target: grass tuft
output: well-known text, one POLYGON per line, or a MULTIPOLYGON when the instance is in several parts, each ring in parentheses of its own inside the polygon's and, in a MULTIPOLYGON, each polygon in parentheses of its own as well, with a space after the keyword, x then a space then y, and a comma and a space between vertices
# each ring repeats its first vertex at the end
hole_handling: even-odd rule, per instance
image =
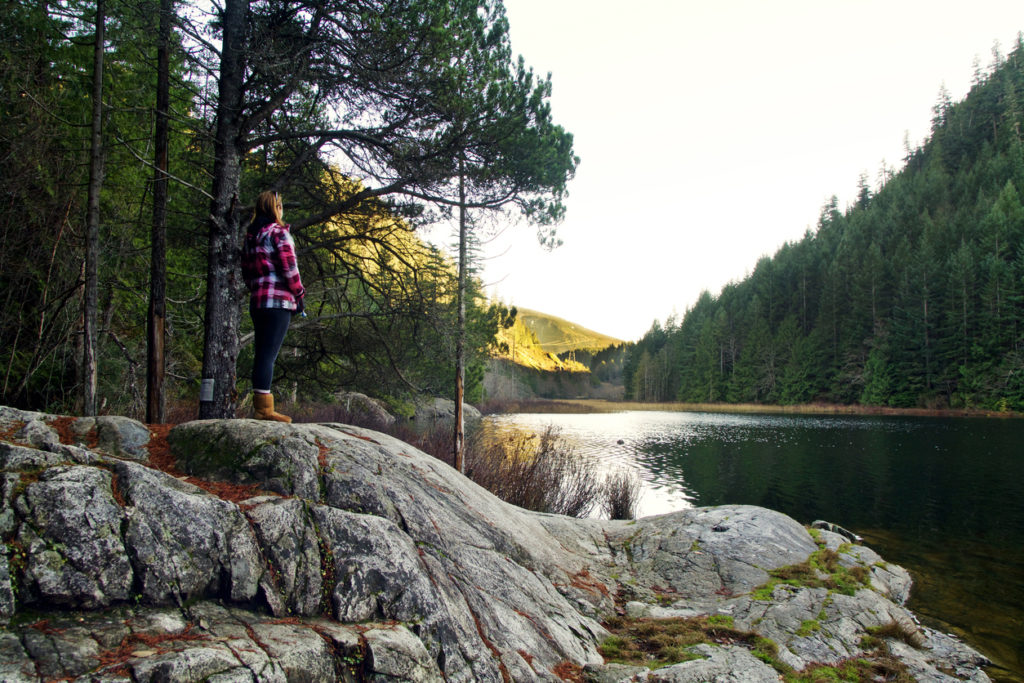
POLYGON ((637 474, 631 470, 621 469, 608 476, 604 485, 604 498, 602 504, 602 510, 608 519, 617 520, 624 520, 635 519, 641 492, 641 481, 637 474))
POLYGON ((750 592, 753 599, 763 601, 771 600, 774 589, 777 585, 784 584, 800 587, 817 588, 825 588, 846 595, 853 595, 859 590, 868 586, 870 581, 870 569, 861 566, 850 568, 844 567, 840 562, 840 555, 832 550, 822 548, 810 555, 805 562, 773 569, 768 572, 771 578, 768 582, 750 592))
POLYGON ((725 645, 737 644, 749 648, 754 654, 780 671, 790 670, 777 657, 777 649, 774 643, 754 633, 735 629, 731 615, 713 615, 693 618, 641 619, 618 616, 609 619, 604 625, 613 634, 601 643, 598 651, 610 662, 657 668, 697 658, 688 648, 701 643, 711 643, 725 645))
POLYGON ((883 640, 890 639, 899 640, 915 648, 919 649, 923 646, 925 638, 919 629, 914 625, 910 623, 902 623, 892 619, 890 622, 877 627, 870 627, 866 629, 870 637, 883 640))
POLYGON ((579 517, 587 517, 597 504, 603 491, 603 483, 594 464, 590 459, 579 456, 568 442, 563 439, 556 427, 550 425, 537 435, 520 429, 494 433, 485 430, 477 430, 467 439, 466 458, 466 474, 473 480, 507 502, 529 510, 579 517))

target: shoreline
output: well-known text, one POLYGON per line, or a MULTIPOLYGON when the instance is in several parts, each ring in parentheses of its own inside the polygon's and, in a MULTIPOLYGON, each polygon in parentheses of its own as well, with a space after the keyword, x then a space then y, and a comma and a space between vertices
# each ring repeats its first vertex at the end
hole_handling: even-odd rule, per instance
POLYGON ((608 413, 632 411, 653 411, 754 414, 890 416, 957 418, 989 418, 1008 419, 1024 417, 1023 412, 970 409, 894 408, 890 407, 830 404, 809 404, 787 405, 712 403, 650 402, 609 401, 604 399, 533 399, 486 402, 480 409, 485 414, 536 413, 608 413))

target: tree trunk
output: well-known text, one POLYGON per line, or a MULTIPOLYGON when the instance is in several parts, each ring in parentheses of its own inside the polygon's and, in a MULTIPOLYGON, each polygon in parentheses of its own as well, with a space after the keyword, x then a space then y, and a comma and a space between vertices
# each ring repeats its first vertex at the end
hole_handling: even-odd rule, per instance
POLYGON ((238 351, 239 308, 238 304, 240 240, 236 211, 241 173, 240 124, 246 51, 245 38, 249 0, 226 0, 224 5, 221 68, 219 79, 213 186, 209 223, 208 262, 202 383, 200 393, 199 418, 234 418, 237 404, 235 368, 238 351))
POLYGON ((97 414, 97 398, 98 370, 97 351, 98 335, 97 331, 100 192, 103 184, 103 172, 102 125, 103 107, 102 103, 105 29, 104 0, 97 0, 96 10, 93 73, 89 184, 88 189, 86 226, 85 285, 83 308, 83 414, 89 416, 97 414))
POLYGON ((456 379, 454 432, 454 466, 461 473, 465 473, 464 456, 464 416, 463 411, 464 393, 466 332, 465 327, 465 306, 467 267, 467 241, 466 198, 464 177, 460 172, 459 185, 459 251, 457 301, 456 379))
POLYGON ((147 383, 147 422, 152 424, 165 422, 164 380, 165 372, 166 267, 166 218, 168 183, 169 44, 173 0, 161 0, 157 56, 157 83, 155 125, 154 189, 151 249, 151 272, 148 326, 147 383))
POLYGON ((923 339, 925 370, 925 383, 926 389, 930 390, 932 386, 932 380, 930 372, 931 350, 930 346, 929 319, 929 291, 926 273, 923 289, 923 299, 922 303, 923 311, 923 339))

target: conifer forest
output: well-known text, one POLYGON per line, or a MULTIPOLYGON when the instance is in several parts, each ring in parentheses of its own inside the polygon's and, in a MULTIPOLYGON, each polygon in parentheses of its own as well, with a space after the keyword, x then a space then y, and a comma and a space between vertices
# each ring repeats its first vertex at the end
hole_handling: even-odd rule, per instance
POLYGON ((1024 126, 1024 44, 1021 38, 1006 57, 995 48, 988 68, 976 66, 970 92, 963 102, 953 102, 943 87, 934 105, 931 136, 916 149, 906 145, 902 169, 881 168, 876 179, 861 175, 856 201, 841 209, 835 197, 822 208, 816 228, 757 262, 747 276, 726 286, 718 293, 703 292, 681 318, 656 322, 631 351, 624 370, 627 396, 637 400, 782 404, 829 403, 901 407, 1024 410, 1024 126))
POLYGON ((233 417, 247 391, 252 335, 239 265, 240 239, 259 191, 279 191, 296 242, 309 317, 294 318, 276 367, 276 389, 297 400, 327 400, 340 389, 361 391, 389 400, 399 413, 411 395, 452 395, 457 349, 464 355, 466 397, 479 397, 483 363, 509 310, 486 301, 470 271, 420 238, 417 227, 459 221, 464 243, 496 216, 517 216, 534 226, 542 243, 554 243, 565 188, 577 165, 570 134, 553 122, 548 101, 552 84, 513 56, 501 0, 224 0, 207 4, 166 0, 4 0, 0 14, 0 175, 0 404, 63 413, 118 413, 161 423, 169 406, 191 405, 193 414, 201 382, 209 378, 215 394, 204 417, 233 417))

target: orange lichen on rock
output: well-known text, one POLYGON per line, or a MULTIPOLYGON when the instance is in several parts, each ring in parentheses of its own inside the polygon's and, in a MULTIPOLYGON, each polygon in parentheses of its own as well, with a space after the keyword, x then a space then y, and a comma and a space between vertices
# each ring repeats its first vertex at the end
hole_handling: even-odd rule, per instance
POLYGON ((571 683, 584 683, 583 668, 578 664, 567 661, 563 661, 554 667, 553 672, 560 680, 567 681, 571 683))
POLYGON ((600 594, 607 597, 610 593, 607 587, 590 574, 589 570, 583 569, 573 576, 571 583, 573 587, 600 594))
POLYGON ((0 440, 6 441, 14 443, 19 443, 14 439, 17 432, 24 428, 26 424, 25 422, 17 421, 5 428, 0 428, 0 440))
POLYGON ((140 649, 150 650, 154 654, 162 654, 173 649, 165 646, 169 643, 191 641, 210 640, 209 636, 191 633, 192 626, 190 625, 184 632, 176 634, 172 633, 156 634, 134 633, 125 637, 117 649, 103 652, 98 655, 98 664, 97 669, 116 667, 106 673, 115 673, 124 669, 119 668, 129 660, 137 656, 140 649))
MULTIPOLYGON (((67 445, 73 445, 80 441, 80 437, 72 427, 78 418, 67 416, 61 416, 47 423, 56 430, 61 443, 67 445)), ((99 441, 97 429, 93 426, 85 435, 85 445, 89 448, 93 448, 97 446, 99 441)))
POLYGON ((177 476, 181 474, 176 467, 176 461, 171 452, 168 441, 168 435, 173 426, 168 424, 147 424, 151 437, 147 447, 149 454, 149 465, 171 475, 177 476))
POLYGON ((239 484, 227 482, 209 481, 192 476, 186 476, 178 469, 176 460, 169 446, 168 435, 174 425, 166 424, 153 424, 147 425, 151 433, 151 438, 147 446, 150 466, 172 476, 179 478, 222 499, 236 504, 259 495, 275 495, 261 489, 259 484, 239 484))

